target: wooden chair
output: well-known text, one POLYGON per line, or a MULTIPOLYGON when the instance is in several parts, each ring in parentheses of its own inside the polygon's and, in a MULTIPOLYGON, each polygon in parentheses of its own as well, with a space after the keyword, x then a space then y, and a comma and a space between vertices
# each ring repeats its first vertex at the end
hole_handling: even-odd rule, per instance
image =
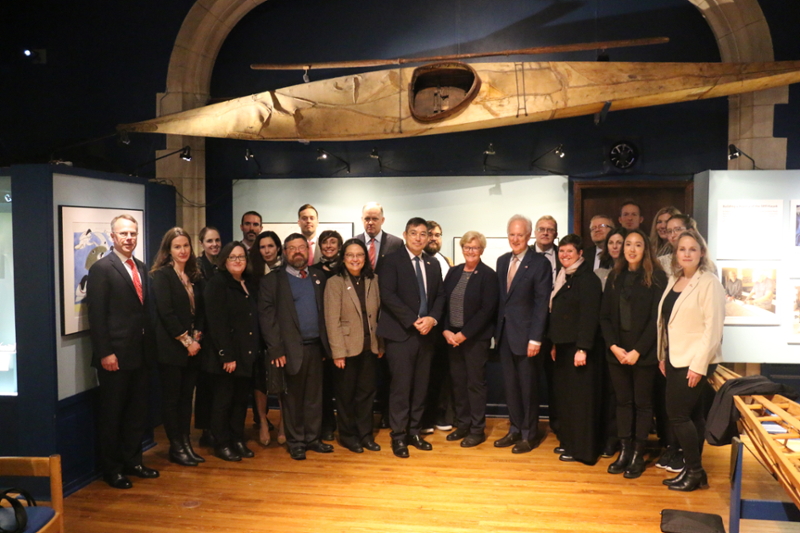
MULTIPOLYGON (((33 522, 29 512, 29 525, 25 532, 36 533, 63 533, 64 529, 63 510, 63 493, 60 455, 53 455, 49 457, 0 457, 0 476, 43 477, 50 477, 51 498, 50 505, 55 513, 43 524, 37 529, 31 529, 33 522)), ((25 487, 20 484, 20 489, 25 487)), ((29 509, 37 509, 35 506, 29 509)))

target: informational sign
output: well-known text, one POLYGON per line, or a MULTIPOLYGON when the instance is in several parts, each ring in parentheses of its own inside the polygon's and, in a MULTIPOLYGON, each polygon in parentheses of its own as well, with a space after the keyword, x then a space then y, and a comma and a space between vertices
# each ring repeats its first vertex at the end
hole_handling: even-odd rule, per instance
POLYGON ((750 260, 757 258, 761 260, 782 260, 785 243, 783 237, 783 200, 754 200, 744 199, 726 200, 718 200, 718 212, 716 258, 723 260, 739 259, 750 260))

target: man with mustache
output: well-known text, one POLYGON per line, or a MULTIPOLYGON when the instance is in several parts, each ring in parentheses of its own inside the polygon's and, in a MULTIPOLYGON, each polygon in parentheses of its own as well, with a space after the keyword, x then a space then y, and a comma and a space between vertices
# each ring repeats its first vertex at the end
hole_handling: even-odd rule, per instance
POLYGON ((241 242, 246 247, 248 252, 253 245, 257 236, 262 232, 262 217, 257 211, 247 211, 242 217, 240 227, 243 237, 241 242))
POLYGON ((286 439, 290 456, 297 461, 305 459, 307 450, 323 453, 333 452, 333 446, 321 441, 323 359, 331 356, 325 324, 323 304, 326 278, 322 272, 308 269, 308 243, 303 234, 293 233, 284 240, 283 252, 286 263, 272 274, 263 277, 260 283, 258 304, 261 329, 271 363, 277 367, 284 369, 286 387, 281 397, 286 439))

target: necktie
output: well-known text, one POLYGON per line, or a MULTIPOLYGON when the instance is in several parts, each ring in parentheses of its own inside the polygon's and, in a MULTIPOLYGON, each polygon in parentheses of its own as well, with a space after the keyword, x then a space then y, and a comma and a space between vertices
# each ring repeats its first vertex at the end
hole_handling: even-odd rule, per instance
POLYGON ((315 242, 313 241, 308 241, 308 248, 309 252, 308 257, 308 266, 309 266, 313 265, 314 261, 315 242))
POLYGON ((517 270, 518 266, 519 259, 514 255, 512 258, 507 277, 507 292, 509 291, 513 280, 517 270))
POLYGON ((305 279, 307 276, 307 270, 304 269, 304 270, 299 271, 299 272, 301 279, 305 279))
POLYGON ((374 270, 376 267, 376 255, 375 240, 373 237, 370 242, 369 251, 369 259, 371 264, 374 270))
POLYGON ((427 300, 425 289, 423 274, 421 267, 421 261, 419 257, 415 257, 415 267, 418 284, 420 299, 419 317, 426 316, 428 311, 427 300))
POLYGON ((133 283, 136 291, 141 303, 143 303, 143 292, 141 280, 135 263, 132 258, 125 262, 132 268, 132 273, 133 283))

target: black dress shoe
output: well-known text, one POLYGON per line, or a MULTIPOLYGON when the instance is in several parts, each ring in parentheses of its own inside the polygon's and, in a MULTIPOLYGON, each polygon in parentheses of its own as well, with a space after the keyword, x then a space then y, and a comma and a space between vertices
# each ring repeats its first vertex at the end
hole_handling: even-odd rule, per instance
POLYGON ((365 439, 362 443, 362 447, 370 451, 376 452, 381 450, 381 447, 372 439, 365 439))
POLYGON ((237 462, 242 460, 241 456, 236 453, 230 446, 219 446, 215 448, 215 456, 226 461, 237 462))
POLYGON ((326 441, 333 441, 335 440, 335 436, 333 431, 323 431, 321 436, 321 440, 326 441))
POLYGON ((516 443, 512 449, 512 453, 517 454, 527 453, 532 451, 533 447, 529 440, 521 440, 516 443))
POLYGON ((446 441, 455 441, 463 439, 469 435, 469 430, 466 428, 459 428, 454 431, 446 436, 446 441))
POLYGON ((329 453, 333 452, 334 448, 332 445, 319 441, 314 441, 306 445, 306 449, 312 451, 319 453, 329 453))
POLYGON ((111 474, 103 476, 104 481, 113 488, 118 489, 129 489, 133 486, 131 482, 128 478, 121 474, 117 473, 118 474, 111 474))
POLYGON ((294 447, 289 449, 289 453, 291 458, 295 460, 306 460, 306 455, 304 447, 294 447))
POLYGON ((199 440, 199 446, 207 448, 214 448, 216 445, 215 440, 209 429, 202 430, 202 434, 199 440))
POLYGON ((563 462, 575 462, 576 460, 574 457, 565 453, 563 453, 559 456, 559 460, 563 462))
POLYGON ((158 471, 154 469, 146 467, 142 463, 131 467, 127 467, 123 468, 123 475, 134 476, 141 478, 146 479, 158 478, 160 475, 158 471))
POLYGON ((409 451, 404 439, 399 438, 397 439, 392 439, 392 449, 395 456, 402 458, 409 458, 409 451))
POLYGON ((235 441, 233 444, 233 448, 236 453, 243 458, 253 458, 255 455, 253 451, 249 449, 243 441, 235 441))
POLYGON ((409 444, 420 450, 425 451, 429 451, 433 449, 432 444, 426 441, 419 435, 412 435, 409 440, 409 444))
POLYGON ((194 451, 189 435, 184 435, 182 438, 182 442, 184 446, 184 449, 189 456, 197 463, 201 463, 205 462, 205 459, 194 451))
POLYGON ((476 434, 469 433, 461 442, 460 446, 466 448, 474 447, 486 441, 486 437, 484 433, 476 434))
POLYGON ((561 446, 559 445, 560 446, 555 447, 553 451, 556 454, 560 454, 558 455, 564 454, 566 450, 561 446))
POLYGON ((499 448, 503 448, 512 446, 519 442, 522 438, 520 433, 508 433, 507 435, 494 442, 494 446, 499 448))
POLYGON ((364 452, 364 448, 359 444, 354 444, 350 446, 346 446, 346 448, 350 451, 354 453, 362 453, 364 452))

